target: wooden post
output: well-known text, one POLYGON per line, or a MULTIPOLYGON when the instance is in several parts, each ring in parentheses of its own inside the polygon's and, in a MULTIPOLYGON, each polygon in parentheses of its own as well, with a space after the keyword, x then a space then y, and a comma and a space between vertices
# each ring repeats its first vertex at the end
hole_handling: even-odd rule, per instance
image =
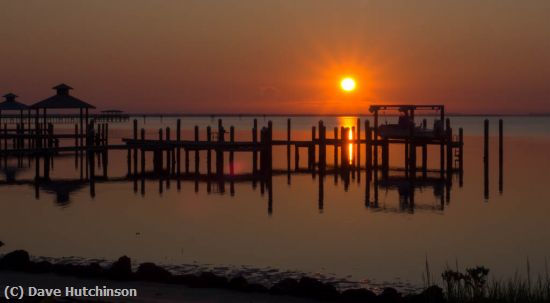
MULTIPOLYGON (((135 143, 134 147, 133 152, 133 160, 134 176, 137 176, 138 168, 137 169, 138 163, 137 146, 135 143)), ((133 139, 136 144, 137 143, 138 135, 138 124, 137 119, 134 119, 133 122, 133 139)))
POLYGON ((489 120, 485 118, 484 123, 484 158, 483 156, 484 164, 484 195, 485 199, 489 199, 489 120))
POLYGON ((319 134, 318 138, 319 142, 319 169, 325 170, 326 160, 326 142, 325 138, 326 134, 324 124, 322 120, 320 120, 318 124, 319 130, 319 134))
POLYGON ((145 167, 146 163, 145 152, 145 131, 142 127, 140 135, 141 143, 141 177, 143 181, 145 177, 145 167))
POLYGON ((295 146, 294 153, 295 171, 298 171, 299 169, 299 148, 296 144, 295 146))
MULTIPOLYGON (((264 127, 263 126, 260 132, 260 143, 261 147, 260 156, 260 171, 263 175, 266 169, 266 159, 265 161, 267 149, 266 144, 266 128, 264 127)), ((263 182, 263 178, 261 178, 262 182, 261 189, 263 195, 264 187, 263 182)))
POLYGON ((78 124, 75 124, 74 127, 74 135, 75 143, 74 141, 75 149, 75 155, 74 153, 75 159, 75 170, 78 166, 78 153, 79 143, 78 128, 78 124))
MULTIPOLYGON (((388 175, 387 174, 389 170, 389 140, 386 138, 383 139, 378 141, 381 145, 382 153, 382 168, 384 175, 388 175)), ((408 145, 405 145, 405 157, 407 160, 408 149, 408 145)))
POLYGON ((427 148, 427 144, 423 144, 421 145, 422 151, 422 173, 424 178, 428 177, 427 176, 427 165, 428 157, 427 148))
MULTIPOLYGON (((7 123, 4 123, 4 150, 8 150, 8 128, 7 123)), ((7 158, 7 155, 6 156, 7 158)))
POLYGON ((108 151, 109 146, 108 139, 108 124, 105 123, 103 129, 104 133, 103 134, 103 157, 102 155, 103 163, 103 175, 105 179, 108 177, 108 157, 109 149, 108 151))
POLYGON ((162 147, 163 145, 163 132, 162 128, 159 128, 159 143, 157 147, 156 146, 157 162, 158 162, 157 167, 159 175, 162 175, 164 170, 164 163, 162 147))
MULTIPOLYGON (((2 145, 2 141, 3 133, 0 132, 0 151, 3 151, 4 150, 2 145)), ((3 158, 0 154, 0 166, 3 166, 3 158)), ((0 128, 2 124, 1 123, 1 109, 0 112, 0 128)), ((5 156, 7 157, 7 153, 5 156)))
POLYGON ((176 138, 177 142, 176 153, 176 172, 178 179, 178 181, 181 175, 181 119, 178 119, 177 122, 176 138))
POLYGON ((355 151, 353 142, 354 142, 356 138, 355 137, 356 133, 355 126, 352 126, 350 131, 348 134, 348 140, 351 133, 351 139, 349 144, 348 142, 348 156, 351 155, 351 159, 350 159, 352 170, 352 178, 355 178, 356 164, 356 156, 354 156, 355 151))
POLYGON ((94 120, 93 120, 89 122, 88 131, 88 139, 87 137, 88 145, 87 144, 88 152, 87 150, 88 155, 89 177, 90 183, 90 188, 92 196, 95 196, 95 172, 94 149, 94 135, 95 137, 94 130, 95 132, 94 124, 94 120))
POLYGON ((341 161, 342 175, 342 179, 344 183, 344 190, 348 190, 349 183, 350 177, 349 171, 350 165, 350 159, 349 155, 350 149, 350 142, 349 135, 350 129, 342 127, 341 130, 342 145, 341 150, 341 161))
POLYGON ((375 168, 378 168, 378 146, 379 148, 378 139, 378 111, 377 109, 374 113, 374 133, 373 137, 374 145, 373 143, 374 153, 374 162, 375 168))
POLYGON ((83 161, 84 155, 84 125, 83 110, 81 107, 79 110, 79 128, 78 133, 79 149, 78 153, 79 161, 80 179, 83 179, 83 173, 84 159, 83 161))
POLYGON ((459 186, 462 187, 463 185, 464 159, 464 154, 463 156, 464 147, 463 128, 459 128, 459 186))
MULTIPOLYGON (((271 178, 272 170, 273 151, 272 150, 273 146, 272 142, 273 138, 273 129, 272 122, 270 119, 268 122, 268 168, 269 175, 268 173, 269 178, 271 178)), ((271 182, 268 182, 268 187, 270 183, 271 182)))
POLYGON ((442 179, 444 175, 445 155, 445 142, 444 115, 445 114, 441 113, 440 121, 439 126, 440 124, 440 130, 436 130, 440 132, 439 134, 440 146, 440 175, 442 179))
MULTIPOLYGON (((49 128, 49 144, 50 148, 58 148, 59 146, 58 141, 59 140, 54 138, 54 127, 53 123, 50 123, 49 128)), ((54 152, 56 151, 52 150, 50 158, 50 166, 53 170, 54 166, 54 160, 53 155, 56 153, 54 152)))
POLYGON ((257 160, 258 162, 258 152, 256 148, 256 147, 258 143, 258 135, 257 120, 256 117, 253 121, 252 137, 252 141, 253 141, 255 147, 253 153, 252 169, 254 174, 257 172, 258 165, 257 160))
POLYGON ((208 147, 207 150, 207 173, 209 177, 211 174, 212 169, 211 167, 212 161, 211 148, 211 139, 212 135, 211 132, 211 128, 212 127, 208 126, 207 127, 206 139, 208 147))
MULTIPOLYGON (((220 147, 222 146, 218 146, 216 149, 216 172, 219 177, 222 177, 224 173, 224 150, 220 147)), ((221 145, 225 140, 225 131, 222 125, 221 120, 220 118, 218 121, 218 145, 221 145)))
POLYGON ((51 179, 50 178, 50 169, 51 165, 50 160, 51 162, 52 144, 52 140, 51 138, 53 130, 53 125, 49 123, 48 127, 47 132, 47 147, 44 152, 44 178, 47 180, 51 179))
POLYGON ((232 146, 232 148, 229 153, 229 159, 230 171, 230 175, 233 176, 234 174, 234 152, 232 149, 234 148, 235 134, 235 130, 233 126, 231 126, 230 129, 230 142, 232 146))
POLYGON ((311 143, 309 147, 308 148, 308 169, 312 170, 313 172, 315 169, 315 164, 316 160, 315 153, 316 142, 315 144, 316 138, 316 127, 314 126, 312 127, 311 136, 311 143))
POLYGON ((357 155, 357 159, 355 162, 359 171, 359 178, 361 175, 361 131, 361 119, 359 118, 357 118, 357 138, 356 136, 357 142, 357 152, 356 150, 357 155))
MULTIPOLYGON (((287 120, 287 168, 288 178, 290 178, 291 162, 291 120, 289 117, 287 120)), ((290 179, 287 181, 290 182, 290 179)))
POLYGON ((189 148, 187 148, 189 147, 185 148, 185 173, 188 174, 189 172, 189 148))
POLYGON ((358 176, 360 179, 361 161, 361 122, 360 118, 357 118, 356 133, 357 134, 356 137, 356 161, 355 161, 357 169, 359 170, 359 174, 358 176))
MULTIPOLYGON (((132 145, 128 144, 127 151, 127 176, 130 177, 132 172, 131 165, 132 161, 131 160, 131 146, 132 145)), ((138 126, 137 125, 134 121, 134 128, 138 126)), ((86 133, 87 135, 87 140, 88 138, 88 131, 87 129, 86 133)), ((134 134, 134 138, 135 140, 135 136, 134 134)), ((135 135, 135 130, 134 133, 135 135)), ((88 126, 87 128, 88 129, 88 126)), ((134 143, 135 145, 135 142, 134 143)))
POLYGON ((340 157, 341 167, 342 169, 347 167, 349 163, 348 163, 346 150, 347 150, 346 146, 347 140, 346 129, 342 126, 340 130, 340 139, 341 137, 340 144, 340 157))
MULTIPOLYGON (((405 139, 405 146, 404 144, 405 149, 404 156, 405 174, 407 178, 409 177, 410 169, 410 140, 411 142, 410 133, 410 129, 409 127, 409 132, 406 138, 405 139)), ((384 167, 384 162, 383 165, 384 167)))
MULTIPOLYGON (((48 125, 47 122, 47 109, 45 108, 43 108, 43 128, 46 132, 47 130, 48 125)), ((43 146, 47 146, 47 138, 48 137, 44 136, 43 141, 44 139, 43 146)))
POLYGON ((370 126, 370 121, 366 119, 365 123, 366 151, 366 167, 368 176, 370 176, 372 168, 372 144, 371 139, 372 141, 372 132, 370 126))
POLYGON ((335 171, 338 169, 338 127, 334 127, 333 133, 334 141, 334 158, 333 163, 335 171))
POLYGON ((195 172, 194 172, 197 176, 200 172, 199 173, 200 168, 200 158, 198 146, 199 140, 199 127, 197 126, 195 126, 194 131, 194 140, 196 145, 195 154, 195 172))
MULTIPOLYGON (((410 151, 409 159, 410 163, 409 165, 410 171, 410 175, 412 178, 416 178, 416 147, 417 147, 416 140, 415 128, 414 121, 413 123, 410 127, 410 151)), ((413 189, 411 193, 411 197, 415 196, 414 195, 414 187, 412 187, 413 189)))
POLYGON ((503 192, 503 141, 503 119, 499 119, 499 193, 502 194, 503 192))
MULTIPOLYGON (((34 148, 36 149, 35 158, 35 180, 37 181, 37 185, 40 178, 40 161, 41 145, 41 141, 39 137, 40 133, 39 135, 40 129, 39 131, 40 126, 39 125, 38 118, 36 118, 35 123, 35 144, 34 148)), ((0 144, 1 146, 1 141, 0 144)), ((6 157, 7 159, 7 154, 6 157)))
POLYGON ((166 133, 166 161, 167 171, 169 175, 171 174, 173 170, 172 168, 173 166, 171 154, 172 149, 171 138, 171 132, 170 127, 166 127, 165 131, 166 133))
POLYGON ((453 149, 453 145, 452 130, 450 122, 450 119, 446 118, 446 130, 447 160, 447 173, 449 176, 452 175, 453 165, 453 152, 452 154, 453 149))
POLYGON ((464 163, 463 159, 464 159, 463 155, 464 145, 464 141, 463 128, 459 128, 459 168, 462 173, 463 169, 463 163, 464 163))
MULTIPOLYGON (((98 147, 100 147, 101 141, 102 128, 102 124, 98 122, 97 127, 97 128, 94 139, 94 145, 98 147)), ((98 168, 101 168, 101 153, 99 152, 96 153, 97 157, 97 162, 98 168)))

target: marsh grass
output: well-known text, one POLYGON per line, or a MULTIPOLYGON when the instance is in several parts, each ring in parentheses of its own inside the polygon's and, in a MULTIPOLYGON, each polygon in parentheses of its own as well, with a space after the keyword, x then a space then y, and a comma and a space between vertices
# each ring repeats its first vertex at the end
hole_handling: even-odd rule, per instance
POLYGON ((505 279, 488 279, 489 273, 489 269, 482 266, 467 268, 463 273, 457 269, 448 268, 442 273, 443 287, 446 298, 448 302, 476 302, 529 303, 550 302, 550 279, 547 262, 545 264, 545 269, 544 274, 538 276, 532 280, 531 273, 530 263, 527 259, 527 277, 523 277, 516 273, 513 278, 505 279))

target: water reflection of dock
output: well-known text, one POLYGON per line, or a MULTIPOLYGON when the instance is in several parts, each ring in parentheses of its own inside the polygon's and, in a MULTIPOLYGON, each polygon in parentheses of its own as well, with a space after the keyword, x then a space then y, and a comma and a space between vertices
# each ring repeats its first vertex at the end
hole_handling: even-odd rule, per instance
POLYGON ((287 177, 288 184, 292 185, 292 177, 305 176, 311 176, 318 180, 318 210, 323 213, 325 206, 325 200, 324 195, 326 183, 329 179, 333 180, 333 186, 343 186, 346 191, 351 184, 364 182, 365 198, 364 203, 365 207, 373 211, 414 213, 415 210, 439 212, 444 210, 444 197, 449 204, 451 184, 449 180, 436 177, 421 177, 414 179, 403 176, 402 171, 397 171, 398 175, 393 175, 396 171, 391 170, 393 176, 385 177, 379 170, 370 174, 364 169, 354 171, 331 167, 325 170, 313 169, 301 169, 297 170, 275 169, 262 173, 225 174, 221 176, 215 174, 195 173, 182 173, 178 178, 152 171, 146 171, 134 176, 108 177, 97 176, 92 183, 91 180, 73 179, 46 180, 42 179, 10 180, 0 181, 0 186, 29 186, 34 188, 36 199, 40 199, 40 191, 55 195, 55 203, 59 206, 68 206, 71 202, 71 194, 81 192, 87 188, 91 197, 96 197, 96 184, 127 184, 133 186, 133 192, 146 196, 147 191, 160 194, 175 189, 180 192, 184 183, 194 183, 194 190, 197 194, 201 186, 206 189, 206 194, 236 195, 235 184, 250 184, 253 190, 259 190, 261 196, 267 196, 267 212, 272 215, 274 207, 274 196, 273 177, 287 177), (379 198, 379 191, 396 191, 399 196, 398 206, 392 208, 388 205, 381 205, 379 198), (415 199, 415 192, 432 187, 434 197, 440 202, 436 205, 415 199), (151 185, 156 182, 156 186, 151 185), (362 180, 361 175, 365 176, 362 180))

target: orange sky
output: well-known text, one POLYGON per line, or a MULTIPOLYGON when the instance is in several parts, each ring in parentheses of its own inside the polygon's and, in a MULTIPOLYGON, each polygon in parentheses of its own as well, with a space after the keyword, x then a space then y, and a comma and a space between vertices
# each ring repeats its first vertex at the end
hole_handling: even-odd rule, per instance
POLYGON ((484 1, 416 1, 234 0, 158 1, 140 0, 48 1, 0 1, 0 93, 14 92, 28 104, 52 95, 51 87, 64 81, 76 89, 73 94, 101 108, 118 108, 134 112, 168 112, 205 113, 209 112, 258 113, 364 113, 371 103, 444 103, 450 111, 473 113, 515 113, 550 112, 550 0, 517 1, 502 0, 484 1), (338 80, 345 75, 356 76, 359 89, 351 95, 339 91, 338 80))

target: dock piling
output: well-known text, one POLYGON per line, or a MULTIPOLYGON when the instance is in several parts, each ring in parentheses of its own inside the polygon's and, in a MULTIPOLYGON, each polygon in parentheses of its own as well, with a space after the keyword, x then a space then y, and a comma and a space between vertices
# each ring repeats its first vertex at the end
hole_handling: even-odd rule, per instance
MULTIPOLYGON (((229 153, 229 162, 230 176, 234 176, 234 152, 232 148, 229 153)), ((233 147, 235 140, 235 131, 234 126, 230 126, 230 142, 233 147)))
POLYGON ((361 162, 361 122, 360 118, 357 118, 356 133, 357 133, 356 138, 356 161, 355 161, 357 169, 358 169, 359 173, 358 176, 360 180, 361 162))
POLYGON ((484 196, 486 200, 489 199, 489 120, 485 118, 484 123, 484 155, 483 159, 484 163, 484 196))
POLYGON ((253 121, 252 138, 252 142, 255 147, 253 151, 253 155, 252 166, 253 174, 257 174, 258 162, 257 164, 258 158, 258 150, 257 152, 258 136, 257 120, 256 117, 253 121))
POLYGON ((287 120, 287 147, 287 166, 288 180, 288 184, 290 184, 290 180, 291 160, 291 120, 289 117, 287 120))
POLYGON ((176 139, 176 173, 178 180, 179 181, 181 174, 181 119, 177 119, 176 139))
POLYGON ((503 192, 503 154, 504 150, 503 135, 503 119, 499 119, 499 193, 502 194, 503 192))
MULTIPOLYGON (((194 170, 195 175, 198 175, 200 172, 200 157, 199 150, 197 147, 195 150, 195 161, 194 159, 195 165, 195 172, 194 170)), ((194 129, 194 140, 196 145, 198 145, 199 139, 199 127, 196 125, 194 129)))
POLYGON ((212 159, 211 150, 210 145, 211 147, 211 141, 212 137, 211 128, 210 126, 207 126, 206 133, 206 140, 208 145, 207 154, 207 173, 209 177, 210 177, 212 169, 211 165, 212 159))
MULTIPOLYGON (((371 175, 372 167, 372 132, 370 126, 370 121, 366 119, 365 123, 365 127, 366 155, 365 165, 367 170, 367 175, 369 176, 371 175)), ((367 179, 370 180, 370 178, 367 179)))
MULTIPOLYGON (((137 152, 137 146, 134 146, 133 153, 133 168, 134 176, 137 176, 138 157, 137 152)), ((137 119, 134 119, 133 122, 133 136, 134 142, 137 142, 138 136, 138 124, 137 119)))
POLYGON ((334 149, 334 158, 333 162, 334 168, 336 171, 338 168, 338 127, 334 127, 333 131, 334 143, 333 145, 334 149))

